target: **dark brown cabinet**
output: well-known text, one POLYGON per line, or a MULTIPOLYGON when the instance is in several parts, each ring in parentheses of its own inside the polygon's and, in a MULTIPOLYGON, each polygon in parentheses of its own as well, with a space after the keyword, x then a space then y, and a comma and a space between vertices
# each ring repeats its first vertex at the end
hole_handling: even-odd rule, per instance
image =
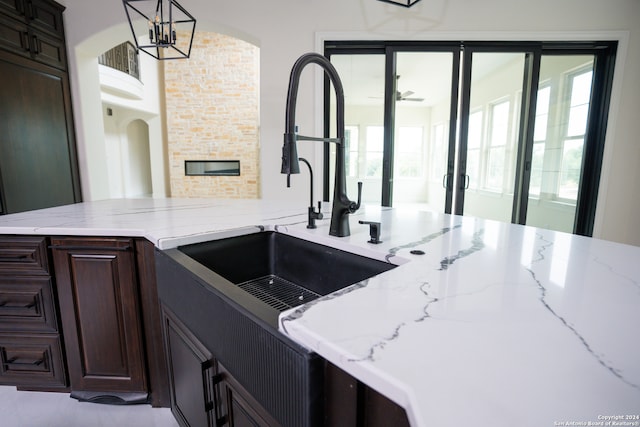
POLYGON ((153 260, 153 245, 146 240, 123 237, 51 237, 51 247, 56 279, 72 397, 95 402, 126 403, 150 402, 154 406, 169 406, 168 381, 162 343, 160 312, 155 283, 155 272, 153 260))
POLYGON ((0 0, 0 20, 2 24, 0 31, 0 41, 3 49, 64 70, 67 68, 65 39, 62 14, 65 8, 53 1, 45 0, 0 0))
POLYGON ((241 427, 274 427, 279 425, 212 355, 210 351, 197 338, 168 308, 163 307, 162 311, 166 354, 169 370, 171 404, 172 412, 182 427, 230 426, 241 427))
POLYGON ((13 213, 73 203, 81 200, 69 82, 62 15, 64 8, 53 1, 47 0, 0 0, 0 116, 0 213, 13 213))
POLYGON ((52 238, 53 258, 56 271, 56 277, 72 392, 147 393, 145 362, 141 321, 138 310, 139 302, 133 238, 52 238))
POLYGON ((29 389, 66 389, 67 381, 53 285, 47 248, 47 239, 42 237, 0 236, 0 384, 17 386, 29 389))

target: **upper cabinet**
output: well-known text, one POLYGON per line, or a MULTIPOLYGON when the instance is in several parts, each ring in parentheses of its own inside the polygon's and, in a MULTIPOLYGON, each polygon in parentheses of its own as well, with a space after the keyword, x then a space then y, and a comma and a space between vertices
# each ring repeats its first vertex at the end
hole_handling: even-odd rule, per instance
POLYGON ((0 41, 5 49, 41 62, 64 70, 67 66, 63 21, 62 14, 64 7, 54 2, 43 0, 0 0, 0 21, 1 25, 0 32, 0 41))
POLYGON ((47 0, 0 0, 0 108, 0 209, 0 213, 14 213, 74 203, 81 201, 81 194, 76 151, 75 138, 62 15, 64 8, 55 2, 47 0))

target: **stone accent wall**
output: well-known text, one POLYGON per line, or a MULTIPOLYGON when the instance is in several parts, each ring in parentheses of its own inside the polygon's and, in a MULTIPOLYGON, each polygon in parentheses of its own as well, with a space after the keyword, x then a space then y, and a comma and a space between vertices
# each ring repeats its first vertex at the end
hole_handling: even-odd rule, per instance
POLYGON ((260 194, 259 171, 259 48, 241 40, 221 34, 206 32, 196 32, 190 58, 163 61, 164 69, 167 121, 168 153, 171 197, 184 197, 258 198, 260 194), (241 176, 185 176, 184 160, 240 160, 241 176))

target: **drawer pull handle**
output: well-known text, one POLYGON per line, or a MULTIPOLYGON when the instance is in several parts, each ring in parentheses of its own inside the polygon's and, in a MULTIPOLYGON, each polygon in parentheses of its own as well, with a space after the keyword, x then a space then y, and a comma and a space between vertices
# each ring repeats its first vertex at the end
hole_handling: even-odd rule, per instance
POLYGON ((11 309, 28 309, 33 308, 36 304, 36 302, 34 301, 27 303, 12 303, 9 301, 3 301, 1 302, 0 303, 0 309, 10 310, 11 309))
POLYGON ((26 259, 29 258, 27 255, 18 255, 16 256, 11 257, 3 256, 5 257, 0 257, 0 262, 10 262, 21 261, 26 259))
POLYGON ((63 245, 53 245, 48 247, 51 249, 66 250, 77 250, 100 251, 127 251, 131 249, 131 246, 128 245, 121 247, 93 246, 79 246, 67 245, 69 246, 63 245))
POLYGON ((17 357, 15 357, 8 360, 3 364, 6 366, 38 366, 44 363, 44 359, 28 360, 22 361, 17 357))

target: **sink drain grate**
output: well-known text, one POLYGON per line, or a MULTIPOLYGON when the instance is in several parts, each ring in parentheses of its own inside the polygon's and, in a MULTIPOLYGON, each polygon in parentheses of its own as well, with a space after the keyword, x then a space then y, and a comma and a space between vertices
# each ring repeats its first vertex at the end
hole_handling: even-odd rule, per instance
POLYGON ((320 295, 275 275, 270 275, 242 283, 237 286, 274 308, 281 311, 294 307, 318 298, 320 295))

